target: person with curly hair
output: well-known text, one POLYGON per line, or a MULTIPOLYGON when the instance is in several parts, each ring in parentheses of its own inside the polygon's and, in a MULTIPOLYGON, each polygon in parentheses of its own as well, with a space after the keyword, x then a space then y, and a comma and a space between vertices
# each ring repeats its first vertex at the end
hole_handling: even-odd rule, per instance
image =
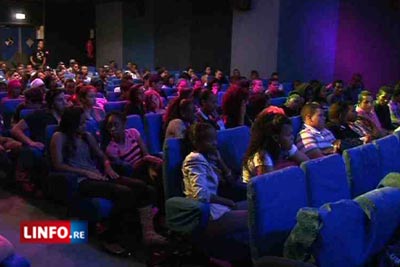
POLYGON ((308 157, 302 152, 298 150, 294 143, 293 128, 290 120, 281 108, 270 106, 258 115, 251 129, 251 137, 249 145, 244 157, 243 164, 243 170, 242 174, 243 182, 248 183, 251 178, 283 167, 288 165, 288 163, 292 165, 295 164, 297 165, 304 161, 308 160, 308 157))

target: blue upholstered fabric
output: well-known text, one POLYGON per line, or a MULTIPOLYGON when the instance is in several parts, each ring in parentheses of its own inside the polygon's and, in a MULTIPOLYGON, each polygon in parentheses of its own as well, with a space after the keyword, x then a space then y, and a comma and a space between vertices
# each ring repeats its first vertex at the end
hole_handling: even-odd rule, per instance
POLYGON ((249 220, 251 252, 254 260, 266 255, 276 255, 278 256, 282 254, 283 245, 291 230, 295 225, 297 211, 301 208, 307 206, 307 196, 304 172, 298 167, 289 167, 284 169, 265 174, 251 179, 248 188, 249 220))
POLYGON ((20 112, 20 118, 23 119, 24 119, 29 115, 36 111, 36 109, 22 109, 20 112))
POLYGON ((217 135, 218 143, 218 149, 223 159, 227 165, 232 171, 235 175, 241 175, 242 171, 242 165, 243 157, 247 149, 250 139, 250 129, 246 126, 242 126, 224 130, 218 131, 217 135))
POLYGON ((164 88, 160 89, 165 93, 165 96, 172 96, 177 90, 175 88, 171 88, 167 87, 169 88, 164 88))
POLYGON ((118 101, 119 97, 120 97, 120 93, 111 92, 107 92, 107 96, 106 97, 108 101, 118 101))
POLYGON ((24 102, 24 100, 22 99, 10 99, 3 102, 0 110, 2 113, 5 127, 8 128, 12 127, 11 126, 11 119, 16 110, 16 109, 19 104, 24 102))
POLYGON ((8 93, 6 92, 0 92, 0 102, 2 98, 6 97, 8 93))
POLYGON ((390 135, 383 138, 374 141, 374 143, 377 148, 382 171, 381 176, 382 177, 391 172, 400 172, 400 162, 399 158, 400 153, 399 140, 394 135, 390 135))
POLYGON ((303 124, 302 117, 300 116, 293 116, 295 117, 290 117, 291 123, 292 121, 293 133, 295 140, 297 136, 297 134, 301 131, 303 124))
POLYGON ((291 82, 286 82, 282 83, 283 90, 284 90, 286 95, 290 95, 289 94, 293 89, 293 83, 291 82))
POLYGON ((183 141, 184 140, 172 138, 165 141, 164 152, 163 173, 165 196, 166 199, 177 196, 183 196, 183 178, 181 168, 185 157, 183 141))
POLYGON ((109 102, 104 105, 105 112, 107 113, 114 110, 123 112, 126 104, 127 104, 127 101, 117 101, 113 102, 109 102))
POLYGON ((140 132, 141 137, 144 142, 147 142, 143 122, 140 116, 135 114, 136 115, 128 115, 127 117, 126 124, 125 129, 134 128, 140 132))
POLYGON ((13 254, 4 260, 0 264, 1 267, 29 267, 31 266, 29 261, 25 258, 17 254, 13 254))
POLYGON ((393 236, 396 230, 400 225, 400 202, 400 188, 385 187, 371 191, 360 196, 355 201, 362 203, 367 203, 369 220, 366 223, 366 240, 368 245, 366 249, 367 256, 372 256, 381 251, 393 236), (364 202, 366 198, 368 201, 364 202))
POLYGON ((278 97, 276 98, 271 98, 270 101, 271 105, 276 106, 281 106, 286 102, 287 98, 285 97, 278 97))
POLYGON ((162 115, 160 114, 147 114, 145 115, 145 119, 147 142, 147 146, 149 150, 149 153, 154 154, 158 153, 163 150, 162 149, 162 141, 161 143, 162 137, 162 115))
POLYGON ((312 160, 302 163, 301 168, 304 170, 305 174, 309 199, 309 205, 312 207, 319 207, 325 203, 330 202, 337 201, 341 199, 350 199, 350 190, 347 179, 344 162, 340 155, 336 154, 321 158, 312 160))
POLYGON ((343 153, 343 157, 345 162, 347 175, 351 189, 351 193, 352 197, 355 197, 376 188, 382 178, 380 161, 378 159, 378 152, 376 147, 372 143, 364 145, 346 150, 343 153))
POLYGON ((365 248, 366 246, 365 229, 366 215, 358 204, 352 200, 347 199, 336 202, 327 204, 318 209, 322 226, 318 237, 313 247, 312 252, 316 259, 317 266, 322 267, 359 267, 364 266, 366 258, 365 248))
POLYGON ((223 98, 226 92, 224 91, 220 91, 219 93, 218 91, 217 100, 217 104, 218 106, 222 106, 223 98))

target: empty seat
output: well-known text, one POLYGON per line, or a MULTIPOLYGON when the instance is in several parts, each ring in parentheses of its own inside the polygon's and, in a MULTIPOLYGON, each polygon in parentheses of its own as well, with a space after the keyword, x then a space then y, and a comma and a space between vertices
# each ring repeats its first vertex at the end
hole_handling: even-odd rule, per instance
POLYGON ((276 171, 252 178, 248 185, 249 222, 252 257, 254 260, 266 255, 273 255, 278 256, 282 255, 283 249, 283 245, 285 241, 296 222, 296 214, 300 208, 307 206, 307 198, 305 178, 303 171, 298 167, 290 167, 276 171))
POLYGON ((286 82, 282 83, 283 90, 284 90, 286 95, 290 95, 289 94, 293 89, 293 83, 289 82, 286 82))
POLYGON ((127 101, 116 101, 114 102, 107 102, 104 106, 105 112, 107 113, 111 111, 118 111, 123 112, 125 107, 127 103, 127 101))
POLYGON ((278 97, 276 98, 271 98, 270 101, 271 105, 276 106, 281 106, 286 102, 287 98, 285 97, 278 97))
POLYGON ((368 144, 360 146, 354 148, 348 149, 343 152, 343 156, 345 163, 347 175, 349 181, 351 192, 352 198, 360 195, 376 188, 382 178, 382 174, 381 167, 379 159, 378 161, 379 155, 377 149, 373 144, 368 144))
POLYGON ((399 158, 400 153, 399 140, 394 135, 390 135, 383 138, 373 141, 378 151, 379 158, 378 159, 380 162, 382 172, 381 177, 383 177, 387 174, 391 172, 400 172, 400 162, 399 158))
POLYGON ((243 158, 249 144, 250 140, 250 129, 246 126, 240 126, 234 128, 218 131, 217 135, 218 149, 224 161, 231 170, 237 175, 241 175, 242 171, 242 164, 243 158))
POLYGON ((305 173, 310 207, 319 207, 325 203, 337 201, 343 199, 350 199, 350 190, 347 180, 345 166, 342 157, 337 154, 308 161, 301 164, 301 167, 305 173))

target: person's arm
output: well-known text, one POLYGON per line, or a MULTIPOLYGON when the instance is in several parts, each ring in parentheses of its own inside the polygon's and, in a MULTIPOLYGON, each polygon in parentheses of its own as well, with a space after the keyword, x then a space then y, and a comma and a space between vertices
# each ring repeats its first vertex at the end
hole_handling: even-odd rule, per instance
POLYGON ((310 159, 314 159, 322 157, 324 157, 326 152, 327 155, 329 151, 328 150, 324 152, 317 148, 310 150, 309 151, 305 153, 310 159))
POLYGON ((46 65, 46 60, 47 62, 46 57, 45 55, 43 58, 43 61, 41 65, 42 67, 46 65))
POLYGON ((11 130, 11 135, 17 139, 19 141, 31 147, 37 148, 40 149, 44 149, 44 144, 37 142, 34 141, 26 135, 25 135, 24 131, 28 130, 29 128, 25 120, 23 119, 21 119, 16 125, 15 124, 11 130))
POLYGON ((30 56, 30 61, 33 66, 36 66, 36 62, 33 60, 33 56, 30 56))
POLYGON ((115 179, 119 178, 120 176, 112 169, 110 160, 108 158, 106 155, 99 147, 96 140, 95 139, 90 133, 85 133, 86 135, 86 140, 88 143, 90 148, 98 158, 102 160, 104 165, 104 171, 110 178, 115 179))
POLYGON ((298 148, 294 145, 292 145, 292 149, 290 150, 289 151, 289 158, 296 162, 297 164, 301 164, 301 163, 306 161, 309 160, 309 157, 304 153, 297 149, 298 148))
POLYGON ((70 172, 87 177, 91 179, 100 180, 106 180, 108 179, 99 173, 86 170, 70 166, 70 165, 64 163, 63 154, 62 152, 63 150, 64 139, 62 133, 58 132, 56 132, 53 136, 51 140, 50 148, 50 152, 53 168, 58 171, 66 172, 70 172))
POLYGON ((274 170, 273 166, 260 165, 260 166, 255 167, 257 176, 267 173, 272 172, 274 170))
POLYGON ((254 167, 255 165, 256 175, 258 176, 266 173, 271 172, 274 170, 274 165, 272 160, 270 156, 266 153, 264 155, 264 160, 262 161, 260 157, 260 153, 262 152, 257 152, 254 157, 253 159, 254 167))
POLYGON ((185 182, 185 186, 189 186, 191 187, 188 191, 192 192, 191 197, 196 200, 203 202, 210 203, 214 203, 224 205, 230 207, 234 207, 235 203, 231 200, 224 198, 212 193, 208 190, 207 181, 207 163, 197 157, 196 157, 185 160, 184 164, 183 169, 185 169, 184 174, 187 177, 183 178, 189 182, 185 182))

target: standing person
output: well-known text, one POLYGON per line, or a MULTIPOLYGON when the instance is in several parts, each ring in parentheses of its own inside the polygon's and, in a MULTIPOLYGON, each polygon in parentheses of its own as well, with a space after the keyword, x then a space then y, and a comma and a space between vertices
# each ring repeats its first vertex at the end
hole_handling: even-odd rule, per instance
POLYGON ((46 64, 47 59, 46 58, 47 51, 45 51, 44 46, 44 42, 43 40, 39 40, 38 42, 36 51, 30 56, 30 61, 33 66, 35 66, 36 69, 41 68, 43 68, 46 64))
POLYGON ((110 218, 110 227, 104 236, 103 244, 104 248, 113 253, 118 254, 123 254, 125 250, 116 239, 116 235, 121 227, 121 221, 136 209, 139 211, 143 235, 143 240, 146 245, 161 245, 166 244, 166 239, 155 232, 153 225, 152 205, 154 202, 154 191, 144 183, 139 180, 119 176, 113 169, 110 162, 107 157, 99 148, 93 136, 85 131, 85 124, 86 120, 83 109, 78 107, 66 109, 61 119, 60 126, 60 131, 55 133, 52 138, 50 148, 52 163, 55 170, 65 172, 70 172, 78 175, 78 189, 79 193, 87 197, 102 197, 114 201, 114 206, 110 218), (104 173, 100 172, 93 160, 92 155, 98 156, 104 166, 104 173))

